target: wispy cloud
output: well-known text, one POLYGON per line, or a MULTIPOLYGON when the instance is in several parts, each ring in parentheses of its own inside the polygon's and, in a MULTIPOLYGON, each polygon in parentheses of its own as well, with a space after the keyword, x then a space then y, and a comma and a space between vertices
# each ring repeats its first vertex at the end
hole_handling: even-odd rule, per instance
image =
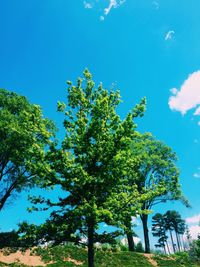
POLYGON ((103 21, 105 20, 104 16, 100 16, 100 20, 103 21))
POLYGON ((167 42, 167 40, 171 40, 173 37, 175 33, 175 31, 174 30, 170 30, 165 34, 165 38, 164 38, 167 42))
POLYGON ((106 16, 110 13, 111 9, 116 8, 120 6, 125 3, 126 0, 109 0, 109 4, 108 7, 104 8, 104 16, 100 16, 100 20, 102 21, 105 19, 105 15, 106 16))
POLYGON ((110 0, 109 6, 108 7, 104 9, 104 14, 107 15, 109 14, 112 8, 116 8, 117 4, 117 1, 115 0, 110 0))
POLYGON ((200 223, 200 214, 196 214, 198 215, 195 215, 191 217, 189 217, 185 219, 186 223, 191 224, 196 224, 200 223))
POLYGON ((93 8, 93 3, 85 1, 83 2, 84 8, 89 9, 93 8))
MULTIPOLYGON (((194 176, 192 177, 199 178, 200 178, 200 167, 198 167, 198 171, 192 175, 194 176)), ((198 143, 198 140, 197 141, 198 143)))
POLYGON ((191 217, 186 218, 185 220, 188 225, 189 223, 189 229, 192 239, 196 239, 198 235, 199 233, 200 235, 200 214, 196 214, 198 215, 195 215, 191 217))
POLYGON ((200 226, 198 225, 191 225, 189 228, 189 229, 192 239, 197 239, 197 238, 200 233, 200 226))
POLYGON ((195 109, 193 115, 198 116, 200 115, 200 71, 196 71, 189 75, 187 79, 185 80, 181 86, 180 90, 174 88, 170 90, 173 95, 170 97, 168 103, 171 110, 175 110, 181 112, 182 115, 185 115, 189 110, 194 109, 195 109))

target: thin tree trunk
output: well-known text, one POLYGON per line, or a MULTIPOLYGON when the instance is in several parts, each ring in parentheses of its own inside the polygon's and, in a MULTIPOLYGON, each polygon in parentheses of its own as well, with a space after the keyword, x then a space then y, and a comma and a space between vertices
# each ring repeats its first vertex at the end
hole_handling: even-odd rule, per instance
POLYGON ((127 235, 128 245, 129 251, 135 251, 135 246, 132 233, 130 232, 125 235, 127 235))
POLYGON ((183 251, 185 251, 185 245, 183 237, 183 235, 181 235, 180 239, 182 239, 182 243, 183 251))
POLYGON ((165 245, 164 243, 164 247, 163 245, 165 256, 167 254, 165 245))
POLYGON ((166 240, 167 250, 168 248, 168 253, 171 254, 170 251, 169 246, 167 241, 166 240))
POLYGON ((92 223, 88 225, 88 267, 94 267, 94 226, 92 223))
POLYGON ((149 237, 148 222, 148 215, 144 214, 142 214, 141 217, 142 222, 143 226, 144 237, 145 247, 145 253, 150 253, 150 246, 149 237))
POLYGON ((180 245, 180 250, 183 251, 184 251, 184 245, 181 239, 181 235, 179 234, 178 233, 178 237, 180 245))
POLYGON ((174 241, 173 238, 172 231, 170 229, 169 233, 170 231, 171 243, 172 241, 173 252, 175 253, 176 252, 175 247, 174 241))
POLYGON ((177 242, 179 253, 181 251, 180 246, 180 244, 177 231, 175 231, 177 242))

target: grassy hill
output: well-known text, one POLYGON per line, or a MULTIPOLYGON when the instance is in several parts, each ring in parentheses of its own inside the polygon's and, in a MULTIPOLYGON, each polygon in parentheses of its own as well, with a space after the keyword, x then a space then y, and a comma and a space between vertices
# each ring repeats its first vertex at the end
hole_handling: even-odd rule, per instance
MULTIPOLYGON (((191 263, 186 253, 181 254, 173 256, 153 255, 147 255, 140 253, 134 253, 126 251, 107 251, 97 250, 95 256, 95 266, 98 267, 148 267, 156 266, 161 267, 200 267, 200 263, 191 263)), ((0 267, 12 266, 13 267, 38 266, 59 267, 70 266, 68 267, 77 266, 87 267, 87 251, 83 248, 72 246, 56 246, 58 247, 46 248, 38 248, 31 252, 31 259, 38 258, 38 254, 41 258, 41 265, 31 263, 28 265, 22 264, 23 260, 19 258, 18 262, 12 263, 5 263, 5 261, 0 263, 0 267)), ((1 262, 1 255, 0 260, 1 262)))

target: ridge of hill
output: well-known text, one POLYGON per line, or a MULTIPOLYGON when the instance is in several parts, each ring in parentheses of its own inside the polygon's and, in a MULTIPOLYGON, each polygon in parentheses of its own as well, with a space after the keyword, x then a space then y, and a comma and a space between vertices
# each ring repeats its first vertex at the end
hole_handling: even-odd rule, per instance
MULTIPOLYGON (((71 267, 78 266, 87 267, 87 250, 81 247, 74 246, 70 245, 63 245, 59 246, 44 248, 35 248, 31 250, 22 251, 18 250, 13 251, 3 250, 0 253, 0 267, 27 267, 34 266, 40 267, 44 266, 51 267, 62 267, 66 266, 71 267)), ((155 266, 160 267, 200 267, 200 263, 191 263, 187 257, 187 253, 183 253, 178 255, 170 255, 170 256, 154 254, 148 254, 124 251, 114 251, 108 250, 104 251, 99 249, 95 253, 95 267, 151 267, 155 266)))

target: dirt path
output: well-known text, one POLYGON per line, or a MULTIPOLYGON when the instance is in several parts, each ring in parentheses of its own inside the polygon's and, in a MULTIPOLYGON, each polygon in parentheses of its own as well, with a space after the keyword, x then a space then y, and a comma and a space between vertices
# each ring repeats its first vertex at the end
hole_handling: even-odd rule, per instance
POLYGON ((150 264, 151 263, 154 267, 155 265, 155 267, 159 265, 157 263, 153 258, 154 255, 152 254, 148 254, 144 253, 143 255, 146 257, 150 264))

